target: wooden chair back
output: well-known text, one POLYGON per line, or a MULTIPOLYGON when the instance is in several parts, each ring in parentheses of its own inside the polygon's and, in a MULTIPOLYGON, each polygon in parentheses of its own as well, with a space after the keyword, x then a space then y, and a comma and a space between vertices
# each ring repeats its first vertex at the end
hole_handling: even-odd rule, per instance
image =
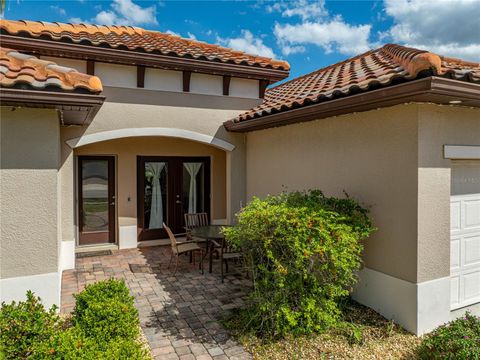
POLYGON ((173 233, 169 227, 164 223, 163 222, 163 226, 167 233, 169 237, 171 244, 172 252, 175 254, 177 254, 177 242, 175 237, 173 233))
POLYGON ((192 228, 209 225, 208 217, 207 213, 186 213, 184 214, 185 222, 185 228, 191 230, 192 228))

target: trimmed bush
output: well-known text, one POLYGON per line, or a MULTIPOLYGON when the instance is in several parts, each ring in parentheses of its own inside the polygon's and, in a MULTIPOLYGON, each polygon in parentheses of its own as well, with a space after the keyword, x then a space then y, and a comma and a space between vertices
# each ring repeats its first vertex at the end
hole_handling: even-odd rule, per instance
POLYGON ((48 312, 41 302, 41 299, 35 296, 31 291, 27 291, 26 297, 26 301, 16 302, 9 304, 2 302, 0 313, 0 359, 26 359, 31 353, 35 342, 43 341, 49 339, 59 327, 60 321, 57 313, 57 309, 54 305, 48 312))
POLYGON ((139 324, 138 313, 133 304, 133 297, 129 295, 129 291, 124 282, 112 279, 89 285, 80 294, 76 295, 76 305, 70 323, 61 322, 56 314, 56 306, 47 312, 41 303, 39 298, 34 296, 32 292, 27 292, 27 301, 8 305, 2 304, 2 309, 0 317, 2 347, 0 354, 0 359, 122 359, 144 360, 150 358, 147 352, 139 341, 139 324))
POLYGON ((321 191, 314 190, 306 192, 284 193, 264 199, 254 198, 238 215, 238 225, 225 229, 227 240, 242 250, 246 265, 253 278, 253 290, 250 295, 245 309, 233 320, 236 325, 263 337, 272 338, 284 336, 288 334, 308 334, 314 332, 320 332, 336 324, 339 318, 340 312, 338 301, 348 295, 356 281, 355 273, 361 266, 362 240, 369 236, 374 229, 368 216, 368 211, 350 198, 340 199, 324 196, 321 191))
POLYGON ((139 334, 139 327, 138 312, 134 306, 134 298, 130 296, 129 291, 124 282, 112 279, 89 285, 79 294, 75 296, 76 304, 73 312, 72 323, 87 332, 88 336, 104 341, 108 341, 114 338, 136 338, 139 334))
POLYGON ((439 327, 431 333, 425 336, 419 348, 418 352, 421 359, 457 359, 461 360, 480 359, 480 318, 467 313, 464 317, 455 320, 439 327))
POLYGON ((99 359, 103 360, 118 359, 140 360, 149 359, 146 350, 142 348, 140 343, 131 339, 116 338, 105 342, 92 337, 87 336, 83 330, 77 327, 73 327, 63 332, 58 332, 50 340, 36 344, 33 350, 33 354, 28 358, 33 360, 48 359, 80 359, 84 360, 99 359))

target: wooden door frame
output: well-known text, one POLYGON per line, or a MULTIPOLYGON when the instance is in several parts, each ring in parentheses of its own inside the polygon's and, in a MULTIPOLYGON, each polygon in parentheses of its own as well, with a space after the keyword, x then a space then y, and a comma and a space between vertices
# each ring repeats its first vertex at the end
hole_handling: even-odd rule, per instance
MULTIPOLYGON (((149 161, 156 162, 167 162, 167 186, 168 196, 176 196, 174 195, 182 192, 183 181, 169 181, 168 177, 171 169, 182 170, 179 165, 184 162, 203 162, 205 165, 204 195, 206 193, 205 210, 210 218, 211 211, 211 156, 171 156, 137 155, 137 239, 139 242, 148 240, 152 240, 162 238, 167 238, 166 232, 162 229, 157 230, 156 233, 150 232, 150 234, 146 233, 144 226, 145 219, 144 212, 144 204, 143 200, 145 195, 144 182, 144 164, 149 161)), ((176 220, 179 219, 183 221, 182 207, 176 207, 173 199, 167 197, 166 201, 168 214, 176 220)), ((169 222, 172 220, 169 218, 169 222)))
POLYGON ((116 227, 117 205, 116 182, 116 156, 112 155, 78 155, 76 158, 76 165, 77 177, 76 175, 77 185, 76 193, 77 199, 77 205, 76 207, 78 223, 78 241, 77 246, 81 247, 86 246, 92 246, 111 245, 116 243, 116 227), (82 180, 82 169, 81 165, 83 160, 108 160, 108 172, 109 176, 108 181, 109 203, 113 200, 114 204, 112 210, 109 206, 109 241, 103 243, 81 244, 81 235, 83 226, 82 205, 83 201, 82 180))

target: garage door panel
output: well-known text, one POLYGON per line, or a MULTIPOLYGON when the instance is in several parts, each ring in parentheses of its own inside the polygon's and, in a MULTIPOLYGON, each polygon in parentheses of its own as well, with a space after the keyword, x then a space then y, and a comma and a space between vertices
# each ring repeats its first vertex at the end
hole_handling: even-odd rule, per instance
POLYGON ((464 295, 463 297, 465 302, 470 302, 473 300, 480 300, 480 270, 464 275, 463 278, 463 283, 464 281, 463 287, 464 295))
POLYGON ((450 259, 451 293, 451 308, 458 308, 480 303, 480 161, 459 162, 452 163, 452 177, 450 207, 451 244, 450 259))
POLYGON ((461 201, 452 201, 451 206, 450 218, 451 224, 451 229, 452 231, 461 229, 461 201))
POLYGON ((465 250, 464 259, 465 259, 463 265, 468 266, 473 266, 477 265, 480 266, 480 233, 473 235, 465 236, 464 241, 464 252, 465 250))
POLYGON ((450 261, 451 271, 455 271, 459 269, 460 268, 461 256, 461 246, 460 248, 461 238, 459 237, 455 237, 457 238, 452 238, 451 243, 451 252, 450 261))
MULTIPOLYGON (((480 229, 480 199, 476 200, 469 200, 465 201, 465 224, 464 228, 467 229, 480 229)), ((480 198, 480 194, 476 194, 479 196, 480 198)))

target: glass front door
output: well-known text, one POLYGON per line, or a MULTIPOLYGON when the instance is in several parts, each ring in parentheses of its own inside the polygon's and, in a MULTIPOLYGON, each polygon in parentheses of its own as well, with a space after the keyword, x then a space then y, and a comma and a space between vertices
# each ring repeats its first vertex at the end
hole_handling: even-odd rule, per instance
POLYGON ((210 182, 209 177, 210 159, 203 157, 142 157, 137 157, 137 184, 139 240, 157 239, 167 237, 163 227, 163 221, 176 233, 184 233, 184 213, 209 212, 210 198, 210 182))
POLYGON ((79 245, 89 245, 115 242, 115 201, 114 158, 107 156, 82 156, 78 158, 79 179, 78 183, 79 215, 79 245))

